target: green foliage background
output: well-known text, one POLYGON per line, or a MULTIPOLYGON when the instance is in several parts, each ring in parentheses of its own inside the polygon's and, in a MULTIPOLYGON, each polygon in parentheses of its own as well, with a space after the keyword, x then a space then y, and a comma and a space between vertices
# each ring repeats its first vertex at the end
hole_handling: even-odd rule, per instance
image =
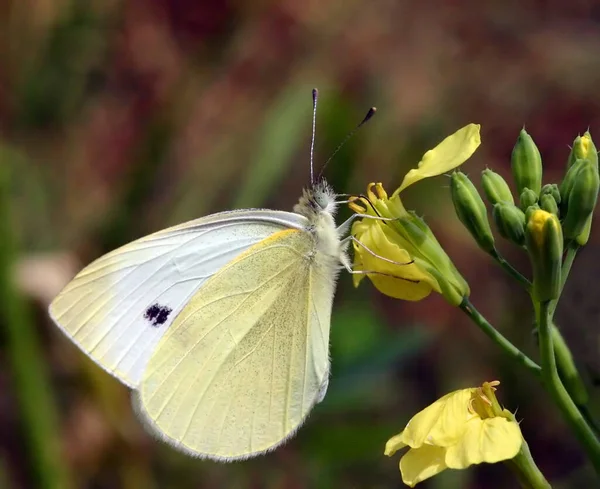
MULTIPOLYGON (((333 369, 329 393, 291 443, 269 455, 247 462, 224 465, 187 458, 146 436, 130 409, 127 389, 90 362, 51 323, 45 311, 50 300, 83 264, 121 244, 169 225, 228 208, 265 206, 290 210, 308 179, 312 86, 320 89, 316 158, 321 164, 372 104, 379 108, 377 116, 339 152, 325 173, 338 192, 360 193, 370 181, 381 181, 391 192, 426 150, 469 121, 482 124, 483 145, 463 169, 476 179, 486 165, 508 176, 510 151, 524 123, 544 156, 545 182, 560 180, 573 137, 587 128, 600 136, 600 63, 600 8, 593 2, 447 2, 300 0, 242 2, 207 0, 29 0, 8 0, 0 5, 0 488, 367 488, 402 487, 396 461, 382 456, 386 439, 400 430, 412 414, 450 390, 500 379, 499 399, 517 412, 537 463, 557 488, 594 487, 580 450, 535 380, 505 359, 461 313, 436 296, 415 304, 383 298, 366 281, 356 290, 347 275, 342 276, 334 308, 331 345, 333 369)), ((473 288, 472 301, 513 341, 535 356, 527 299, 476 247, 453 214, 445 178, 420 183, 406 192, 406 206, 423 214, 473 288)), ((595 247, 591 245, 576 263, 559 317, 566 336, 592 383, 600 370, 595 247)), ((422 488, 515 488, 511 474, 499 464, 444 474, 422 484, 422 488)), ((526 271, 526 256, 507 245, 505 253, 526 271)))

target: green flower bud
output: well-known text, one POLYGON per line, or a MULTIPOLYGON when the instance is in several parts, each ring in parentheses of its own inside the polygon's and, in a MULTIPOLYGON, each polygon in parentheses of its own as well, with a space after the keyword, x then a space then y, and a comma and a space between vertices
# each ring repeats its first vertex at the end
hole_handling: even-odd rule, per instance
POLYGON ((493 206, 493 216, 495 223, 500 235, 519 246, 523 245, 525 241, 525 231, 526 217, 524 212, 513 204, 505 203, 500 203, 493 206))
POLYGON ((561 197, 558 185, 556 184, 547 184, 542 187, 542 189, 540 193, 540 197, 547 194, 552 196, 558 205, 559 204, 561 203, 561 197))
POLYGON ((503 177, 489 169, 485 169, 482 173, 482 184, 486 197, 491 204, 496 204, 502 202, 506 202, 514 205, 514 198, 507 183, 503 178, 503 177))
POLYGON ((451 192, 452 198, 456 212, 460 220, 474 238, 480 247, 487 252, 494 250, 494 240, 488 219, 486 207, 477 190, 473 184, 465 174, 461 172, 454 172, 451 177, 451 192))
POLYGON ((589 131, 586 131, 583 136, 579 136, 574 140, 567 164, 567 168, 569 168, 579 159, 587 159, 598 166, 598 157, 597 150, 594 144, 589 131))
POLYGON ((534 299, 540 302, 558 299, 560 293, 561 283, 561 271, 563 248, 563 236, 560 222, 556 216, 543 210, 537 210, 532 213, 526 226, 525 241, 532 265, 533 275, 533 287, 532 292, 534 299))
POLYGON ((538 203, 538 197, 537 193, 532 190, 528 188, 524 188, 520 195, 520 206, 521 210, 526 211, 527 208, 538 203))
POLYGON ((534 212, 541 209, 541 208, 538 204, 534 204, 534 205, 528 207, 525 212, 526 216, 526 222, 530 222, 529 221, 531 217, 534 212))
POLYGON ((590 216, 586 222, 586 223, 581 233, 576 236, 575 240, 580 246, 584 246, 588 242, 591 230, 592 218, 594 216, 590 216))
MULTIPOLYGON (((591 219, 597 200, 600 187, 600 180, 597 165, 588 160, 583 160, 583 163, 577 172, 573 180, 573 184, 568 196, 567 212, 563 221, 563 226, 564 234, 567 239, 576 239, 578 235, 582 233, 586 227, 587 221, 591 219)), ((575 164, 572 169, 576 168, 575 164)))
POLYGON ((521 194, 525 188, 529 188, 539 195, 541 189, 542 175, 542 161, 540 153, 531 136, 523 129, 522 129, 512 153, 511 162, 512 173, 516 184, 518 193, 521 194))
POLYGON ((556 201, 551 194, 545 194, 540 197, 540 207, 544 210, 558 216, 559 214, 559 210, 558 205, 556 201))
POLYGON ((578 173, 582 167, 586 165, 586 160, 582 159, 578 159, 568 170, 559 187, 560 196, 561 196, 560 208, 562 216, 566 215, 568 208, 568 202, 570 194, 575 182, 578 173))

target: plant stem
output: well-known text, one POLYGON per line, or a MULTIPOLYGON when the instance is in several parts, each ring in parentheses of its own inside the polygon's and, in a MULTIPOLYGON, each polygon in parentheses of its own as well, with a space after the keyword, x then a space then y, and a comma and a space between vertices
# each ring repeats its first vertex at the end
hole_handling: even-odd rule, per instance
POLYGON ((17 253, 16 239, 12 224, 10 205, 10 185, 9 166, 2 148, 0 146, 0 306, 10 366, 20 409, 21 429, 25 432, 31 465, 36 481, 36 487, 46 489, 64 489, 72 487, 67 465, 63 456, 58 429, 58 416, 41 350, 32 319, 30 310, 14 285, 14 263, 17 253))
POLYGON ((520 484, 523 489, 551 489, 551 485, 546 479, 535 463, 530 452, 527 442, 523 439, 523 443, 519 452, 515 458, 506 462, 509 467, 515 474, 520 484))
POLYGON ((565 284, 573 264, 574 260, 579 249, 579 245, 571 243, 567 245, 567 249, 563 263, 562 267, 561 276, 561 290, 565 284))
POLYGON ((491 255, 508 274, 514 278, 524 286, 527 291, 530 291, 532 286, 531 282, 508 262, 496 249, 492 249, 491 255))
MULTIPOLYGON (((587 389, 575 364, 572 354, 559 329, 553 322, 551 328, 551 334, 553 342, 553 347, 556 358, 557 369, 564 386, 586 420, 598 433, 597 425, 586 406, 589 400, 587 389)), ((568 244, 561 270, 561 285, 560 289, 561 295, 578 251, 580 247, 577 243, 572 242, 568 244)), ((550 302, 550 318, 552 321, 558 303, 559 298, 550 302)), ((534 310, 536 305, 534 300, 534 310)))
POLYGON ((484 333, 502 349, 506 353, 513 358, 537 376, 541 374, 541 367, 520 350, 498 331, 485 319, 470 302, 466 297, 460 307, 484 333))
MULTIPOLYGON (((569 275, 576 256, 579 249, 579 245, 571 243, 567 244, 567 248, 561 269, 561 282, 560 289, 561 295, 569 275)), ((555 300, 551 301, 551 320, 553 316, 558 304, 560 297, 555 300)))
POLYGON ((553 322, 551 325, 551 333, 558 372, 563 383, 569 394, 575 403, 580 409, 589 403, 589 395, 585 384, 580 375, 571 352, 557 326, 553 322))
POLYGON ((565 388, 559 376, 554 353, 551 329, 552 325, 551 318, 551 301, 539 303, 538 331, 539 331, 540 354, 542 366, 542 379, 548 391, 559 408, 574 434, 583 446, 597 473, 600 474, 600 442, 596 437, 593 431, 587 423, 565 388))

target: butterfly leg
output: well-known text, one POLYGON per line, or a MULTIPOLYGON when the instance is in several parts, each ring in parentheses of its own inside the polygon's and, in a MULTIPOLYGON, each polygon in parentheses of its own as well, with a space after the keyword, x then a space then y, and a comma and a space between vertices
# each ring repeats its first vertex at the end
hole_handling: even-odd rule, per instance
POLYGON ((401 266, 413 264, 415 260, 411 260, 407 262, 399 262, 389 259, 378 254, 372 250, 359 240, 355 236, 349 235, 341 241, 342 245, 346 245, 349 242, 357 243, 360 246, 366 251, 373 256, 377 258, 392 264, 401 266))
POLYGON ((396 221, 398 218, 387 218, 379 216, 370 215, 370 214, 355 213, 351 216, 345 221, 337 227, 337 231, 339 235, 343 235, 347 233, 351 225, 355 219, 360 218, 365 218, 374 219, 382 221, 396 221))
MULTIPOLYGON (((353 275, 358 275, 373 274, 395 278, 413 283, 419 283, 419 280, 414 280, 388 273, 378 271, 360 270, 353 270, 349 261, 348 257, 344 255, 344 256, 341 260, 341 268, 347 269, 347 272, 353 275)), ((380 255, 371 250, 359 240, 350 235, 342 241, 342 245, 351 241, 355 242, 365 249, 370 254, 377 258, 392 264, 402 266, 411 264, 415 261, 406 262, 404 263, 391 260, 380 255)))
POLYGON ((410 279, 392 274, 378 271, 360 270, 353 270, 349 265, 347 266, 344 265, 342 268, 345 268, 347 272, 353 275, 377 275, 389 277, 401 280, 412 283, 418 283, 421 281, 414 279, 410 279))

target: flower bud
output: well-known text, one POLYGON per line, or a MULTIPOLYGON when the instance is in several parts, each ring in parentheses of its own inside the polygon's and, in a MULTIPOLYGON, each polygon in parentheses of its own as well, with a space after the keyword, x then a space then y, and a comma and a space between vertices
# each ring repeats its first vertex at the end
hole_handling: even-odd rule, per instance
POLYGON ((556 184, 547 184, 542 187, 542 189, 540 193, 540 197, 544 195, 550 195, 553 197, 557 204, 561 204, 561 197, 558 185, 556 184))
POLYGON ((527 208, 538 203, 538 195, 532 190, 528 188, 524 188, 521 194, 519 199, 520 205, 521 210, 526 211, 527 208))
POLYGON ((598 166, 598 159, 597 150, 594 144, 589 131, 586 131, 583 136, 579 136, 574 140, 567 164, 567 168, 569 168, 579 159, 587 159, 598 166))
POLYGON ((505 203, 501 203, 494 205, 493 212, 494 221, 501 236, 518 245, 521 246, 525 243, 525 226, 526 222, 525 213, 513 204, 505 203))
POLYGON ((528 207, 525 212, 526 216, 526 222, 530 222, 529 221, 531 217, 534 212, 541 209, 541 208, 538 204, 534 204, 534 205, 528 207))
POLYGON ((474 238, 480 247, 487 252, 491 252, 494 248, 494 240, 488 219, 486 207, 477 190, 473 184, 465 174, 461 172, 454 172, 451 177, 451 190, 452 198, 456 212, 460 220, 474 238))
POLYGON ((575 240, 579 246, 584 246, 588 242, 591 230, 592 219, 591 215, 586 222, 586 223, 581 233, 576 236, 575 240))
POLYGON ((533 275, 533 286, 532 293, 535 300, 542 302, 557 299, 560 293, 561 283, 561 271, 563 248, 563 236, 561 226, 557 216, 543 210, 537 210, 532 213, 526 227, 525 240, 532 265, 533 275))
POLYGON ((559 190, 561 198, 560 207, 561 213, 563 216, 566 215, 568 208, 568 202, 570 194, 575 182, 577 175, 580 170, 586 163, 586 159, 578 159, 568 168, 567 172, 560 185, 559 190))
POLYGON ((512 153, 511 162, 512 173, 516 184, 518 193, 521 194, 525 188, 529 188, 539 195, 541 189, 542 175, 542 161, 540 153, 531 136, 523 129, 522 129, 512 153))
POLYGON ((506 202, 512 204, 514 204, 513 196, 507 183, 503 178, 503 177, 489 169, 485 169, 482 173, 482 184, 486 197, 491 204, 496 204, 502 202, 506 202))
POLYGON ((559 216, 559 210, 558 205, 556 201, 551 194, 545 194, 540 197, 540 208, 555 215, 559 216))
MULTIPOLYGON (((597 200, 600 183, 597 165, 588 160, 582 160, 583 162, 574 177, 572 187, 568 195, 568 199, 567 212, 564 216, 563 225, 564 234, 567 239, 576 239, 578 235, 582 233, 586 227, 587 221, 591 219, 597 200)), ((572 169, 577 168, 577 164, 572 167, 572 169)))

